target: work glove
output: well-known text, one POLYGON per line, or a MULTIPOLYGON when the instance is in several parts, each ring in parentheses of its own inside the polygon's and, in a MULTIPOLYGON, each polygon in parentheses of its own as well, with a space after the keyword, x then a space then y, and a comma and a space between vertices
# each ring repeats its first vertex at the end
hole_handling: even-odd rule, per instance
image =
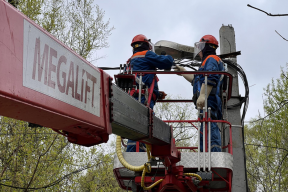
MULTIPOLYGON (((178 65, 175 65, 174 70, 175 71, 185 71, 187 70, 183 67, 178 65)), ((180 73, 179 75, 181 75, 180 73)), ((178 75, 178 74, 177 73, 177 75, 178 75)))
MULTIPOLYGON (((191 83, 192 82, 194 78, 194 74, 179 74, 179 75, 184 77, 185 79, 191 83)), ((174 69, 174 71, 185 71, 187 70, 183 67, 178 65, 176 65, 174 69)))
MULTIPOLYGON (((198 98, 196 103, 197 107, 198 108, 203 109, 204 106, 205 108, 205 84, 203 83, 201 87, 200 94, 200 96, 198 98)), ((213 87, 214 86, 208 85, 207 86, 207 99, 209 95, 210 94, 213 87)))

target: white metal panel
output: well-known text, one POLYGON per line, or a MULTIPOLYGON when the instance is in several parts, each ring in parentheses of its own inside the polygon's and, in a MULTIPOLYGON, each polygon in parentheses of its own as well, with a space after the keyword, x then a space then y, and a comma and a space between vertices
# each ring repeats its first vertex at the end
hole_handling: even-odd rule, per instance
MULTIPOLYGON (((231 154, 224 152, 211 152, 211 167, 214 168, 223 168, 233 170, 233 157, 231 154)), ((139 166, 144 164, 148 162, 147 153, 145 152, 124 152, 123 155, 124 159, 130 164, 134 166, 139 166)), ((181 165, 185 168, 198 168, 198 157, 196 152, 181 152, 181 161, 177 163, 177 166, 181 165)), ((114 169, 119 168, 123 168, 123 166, 119 160, 117 156, 115 156, 114 159, 114 169)), ((206 168, 208 165, 208 153, 205 153, 205 160, 206 168)), ((200 155, 201 164, 203 165, 203 152, 201 152, 200 155)), ((152 166, 152 168, 157 168, 157 166, 152 166)))
POLYGON ((23 55, 23 86, 27 87, 76 107, 100 117, 100 94, 101 76, 100 72, 87 64, 68 49, 54 40, 30 23, 24 19, 24 32, 23 55))

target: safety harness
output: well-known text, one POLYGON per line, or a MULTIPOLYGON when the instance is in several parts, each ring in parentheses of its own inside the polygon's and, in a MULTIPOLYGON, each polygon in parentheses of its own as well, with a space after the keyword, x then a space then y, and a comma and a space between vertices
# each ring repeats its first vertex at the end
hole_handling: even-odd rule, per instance
MULTIPOLYGON (((133 54, 131 58, 128 59, 127 64, 129 68, 130 71, 131 69, 131 64, 130 64, 133 59, 140 58, 144 58, 146 54, 149 51, 147 50, 145 51, 138 52, 134 54, 133 54)), ((134 97, 138 97, 139 93, 139 89, 135 90, 135 88, 132 88, 130 92, 130 95, 134 97)), ((145 102, 146 104, 147 100, 148 93, 146 89, 142 89, 141 91, 141 95, 145 96, 146 100, 146 102, 145 102)), ((157 95, 153 92, 152 96, 152 100, 155 101, 157 100, 157 95)), ((158 82, 159 80, 157 76, 155 74, 153 81, 154 81, 158 82)), ((154 87, 150 87, 150 89, 154 89, 154 87)), ((134 75, 137 76, 137 74, 134 75)))

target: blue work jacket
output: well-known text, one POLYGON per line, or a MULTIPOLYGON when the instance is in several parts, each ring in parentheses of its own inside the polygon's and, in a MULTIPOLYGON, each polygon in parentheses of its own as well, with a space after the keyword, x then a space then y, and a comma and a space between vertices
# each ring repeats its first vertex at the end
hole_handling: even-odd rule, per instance
MULTIPOLYGON (((209 85, 213 86, 212 90, 208 98, 207 99, 207 104, 213 111, 217 112, 218 119, 223 117, 222 116, 222 102, 220 97, 222 81, 223 77, 221 74, 211 74, 207 76, 207 85, 209 85)), ((202 63, 201 67, 197 70, 200 71, 224 71, 224 65, 220 58, 215 55, 209 55, 202 63)), ((193 90, 193 94, 199 96, 202 84, 205 84, 205 76, 203 75, 196 75, 195 74, 193 82, 192 80, 193 90)))
MULTIPOLYGON (((169 55, 158 55, 155 53, 151 51, 141 51, 133 54, 133 55, 130 59, 130 64, 133 65, 133 71, 144 70, 155 70, 156 68, 161 69, 169 69, 172 67, 173 63, 173 58, 169 55)), ((147 74, 142 77, 143 84, 144 82, 150 89, 152 82, 155 75, 153 74, 147 74)), ((156 95, 157 99, 159 96, 158 85, 155 81, 154 91, 153 91, 156 95)))

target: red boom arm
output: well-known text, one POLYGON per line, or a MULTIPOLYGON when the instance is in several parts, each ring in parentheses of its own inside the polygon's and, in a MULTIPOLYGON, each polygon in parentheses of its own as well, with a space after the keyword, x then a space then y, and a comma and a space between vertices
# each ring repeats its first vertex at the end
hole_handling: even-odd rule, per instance
POLYGON ((89 146, 108 141, 108 136, 111 132, 111 128, 109 118, 109 97, 110 77, 100 69, 95 67, 40 27, 5 1, 1 0, 0 5, 0 115, 22 120, 52 128, 68 137, 69 141, 80 145, 89 146))

